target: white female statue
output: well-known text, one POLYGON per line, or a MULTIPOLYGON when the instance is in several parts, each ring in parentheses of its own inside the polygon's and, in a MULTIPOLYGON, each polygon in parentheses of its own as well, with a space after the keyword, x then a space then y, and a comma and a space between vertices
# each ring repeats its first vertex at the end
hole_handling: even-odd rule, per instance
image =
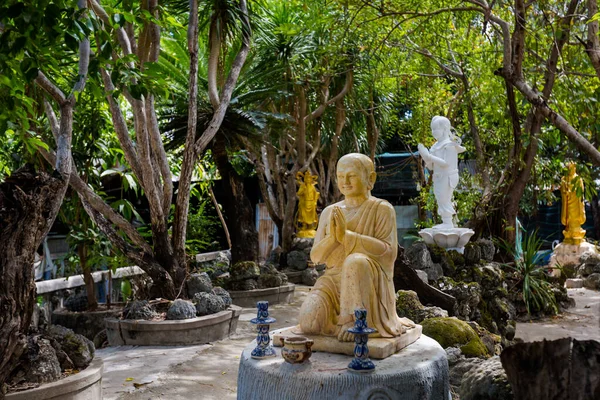
POLYGON ((460 140, 452 133, 450 121, 446 118, 441 116, 436 116, 432 118, 431 125, 432 134, 437 141, 429 150, 422 144, 418 144, 418 150, 428 169, 433 171, 433 187, 434 193, 438 207, 438 213, 442 219, 442 224, 434 226, 434 229, 450 229, 454 228, 453 217, 455 213, 452 199, 454 190, 459 182, 458 159, 458 155, 466 150, 460 143, 460 140))

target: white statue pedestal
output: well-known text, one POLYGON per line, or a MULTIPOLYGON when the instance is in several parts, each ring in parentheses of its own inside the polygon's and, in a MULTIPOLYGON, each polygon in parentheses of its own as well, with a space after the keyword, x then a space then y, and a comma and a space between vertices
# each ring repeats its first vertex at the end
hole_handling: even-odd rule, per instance
MULTIPOLYGON (((355 346, 354 342, 339 342, 336 337, 332 337, 317 335, 311 335, 302 333, 299 327, 291 327, 278 330, 272 332, 274 346, 281 347, 281 338, 293 336, 302 336, 313 340, 312 350, 353 356, 355 346)), ((418 340, 421 335, 422 329, 422 325, 416 325, 415 328, 410 329, 400 336, 393 338, 369 338, 368 345, 370 358, 377 359, 384 359, 394 354, 418 340)))
POLYGON ((447 250, 455 250, 462 254, 464 251, 464 246, 467 244, 474 232, 473 230, 466 228, 437 228, 426 228, 419 231, 419 234, 423 239, 425 243, 431 245, 435 244, 447 250))
POLYGON ((241 356, 238 378, 237 400, 271 399, 284 400, 302 399, 307 400, 359 399, 450 400, 449 373, 446 353, 436 341, 426 336, 422 336, 419 340, 395 354, 383 360, 373 360, 376 366, 375 372, 367 374, 359 374, 348 371, 347 366, 353 357, 345 355, 320 352, 314 352, 308 362, 296 365, 288 364, 281 356, 281 348, 276 348, 277 357, 259 360, 252 359, 249 354, 256 345, 255 340, 245 348, 241 356))
POLYGON ((587 242, 583 242, 578 245, 562 243, 558 244, 554 249, 549 262, 549 268, 552 268, 552 276, 560 276, 560 270, 556 266, 563 266, 569 264, 574 264, 579 265, 579 258, 585 253, 597 253, 596 246, 593 244, 587 242))

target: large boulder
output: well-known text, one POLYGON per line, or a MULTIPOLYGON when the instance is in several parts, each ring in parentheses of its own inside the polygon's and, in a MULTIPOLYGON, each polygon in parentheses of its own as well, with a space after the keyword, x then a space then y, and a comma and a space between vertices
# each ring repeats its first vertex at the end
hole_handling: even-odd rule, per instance
POLYGON ((405 251, 405 255, 408 260, 410 267, 416 270, 421 270, 426 271, 433 267, 433 263, 431 255, 429 250, 427 246, 424 242, 415 242, 405 251))
POLYGON ((481 259, 481 249, 478 243, 474 242, 470 242, 465 246, 464 251, 464 255, 465 261, 467 265, 474 265, 479 263, 481 259))
POLYGON ((201 292, 196 294, 193 300, 193 302, 195 305, 197 315, 200 316, 208 315, 216 313, 225 310, 227 306, 222 298, 216 294, 208 293, 201 292))
POLYGON ((187 291, 189 298, 193 298, 196 293, 204 292, 205 293, 210 293, 213 288, 212 281, 207 272, 202 272, 200 273, 194 273, 190 275, 186 282, 187 291))
POLYGON ((416 292, 408 290, 399 290, 396 294, 396 310, 399 317, 405 317, 411 319, 414 323, 419 323, 425 319, 439 317, 447 317, 448 315, 447 311, 437 307, 427 307, 422 305, 416 292))
POLYGON ((28 337, 28 343, 23 367, 25 382, 36 383, 41 384, 56 381, 61 377, 61 366, 56 354, 56 352, 48 339, 45 339, 40 336, 28 337))
POLYGON ((241 261, 234 264, 231 268, 230 272, 232 281, 241 281, 249 279, 257 279, 260 275, 260 269, 257 263, 252 261, 241 261))
POLYGON ((585 287, 592 290, 596 290, 600 291, 600 273, 592 273, 584 279, 583 283, 584 287, 585 287))
POLYGON ((304 285, 313 286, 316 282, 319 277, 319 274, 315 268, 308 268, 303 271, 302 272, 302 282, 304 285))
POLYGON ((236 281, 232 282, 230 281, 227 286, 229 290, 236 291, 246 291, 258 289, 259 287, 257 279, 246 279, 248 280, 236 281))
POLYGON ((446 349, 449 368, 449 380, 452 388, 455 393, 460 389, 465 373, 466 373, 480 364, 485 360, 481 358, 466 358, 462 353, 459 348, 451 347, 446 349))
POLYGON ((496 249, 494 244, 492 240, 482 238, 476 241, 480 248, 481 255, 481 259, 485 260, 486 261, 493 261, 495 255, 496 249))
POLYGON ((230 271, 230 260, 231 256, 229 250, 225 251, 218 252, 216 259, 214 261, 213 271, 212 276, 218 277, 227 273, 230 271))
POLYGON ((461 400, 508 400, 513 398, 512 390, 506 374, 503 368, 499 357, 496 356, 483 361, 479 364, 465 373, 459 391, 459 396, 461 400))
POLYGON ((57 342, 60 347, 57 351, 60 350, 64 351, 73 364, 75 368, 82 369, 86 368, 92 360, 94 356, 95 350, 94 344, 88 339, 82 335, 76 334, 70 329, 57 325, 52 325, 47 332, 48 335, 57 342))
POLYGON ((258 288, 267 288, 278 287, 282 285, 287 283, 287 275, 286 275, 278 270, 277 269, 274 264, 267 262, 268 263, 261 264, 259 268, 260 270, 260 275, 258 279, 258 288))
POLYGON ((211 293, 218 296, 222 299, 224 303, 227 307, 231 305, 232 303, 232 299, 228 291, 220 287, 214 287, 211 293))
POLYGON ((454 317, 437 317, 424 320, 420 323, 423 327, 423 333, 437 341, 445 349, 449 347, 458 347, 466 357, 484 357, 489 356, 488 350, 481 340, 479 336, 469 325, 469 324, 454 317))
POLYGON ((481 300, 481 289, 478 283, 474 282, 458 282, 449 277, 442 277, 438 282, 439 289, 445 293, 453 296, 456 300, 455 309, 453 310, 453 314, 467 320, 477 317, 477 307, 481 300))
POLYGON ((600 273, 600 254, 590 252, 586 252, 581 255, 579 261, 580 261, 580 265, 577 271, 577 277, 586 277, 594 273, 600 273))
POLYGON ((287 266, 296 270, 301 271, 305 270, 308 266, 309 256, 305 251, 301 250, 292 250, 287 255, 287 266))
POLYGON ((155 318, 157 315, 152 306, 147 300, 136 300, 128 303, 125 307, 123 311, 123 319, 140 320, 149 320, 155 318))
POLYGON ((190 302, 185 300, 177 299, 171 303, 167 312, 166 317, 167 320, 181 320, 195 318, 196 316, 196 309, 194 305, 190 302))

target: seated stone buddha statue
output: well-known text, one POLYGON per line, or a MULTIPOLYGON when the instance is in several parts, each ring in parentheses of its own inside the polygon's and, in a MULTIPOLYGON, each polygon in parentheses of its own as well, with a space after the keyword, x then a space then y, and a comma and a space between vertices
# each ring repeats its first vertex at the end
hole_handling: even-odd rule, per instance
POLYGON ((396 315, 393 272, 398 246, 395 209, 387 201, 370 196, 377 176, 371 158, 361 154, 353 153, 342 156, 337 165, 337 184, 345 199, 327 207, 322 212, 310 257, 315 264, 326 264, 325 273, 316 282, 300 310, 299 325, 303 333, 337 337, 340 342, 352 341, 354 336, 346 331, 354 325, 354 310, 358 308, 367 309, 367 325, 378 330, 371 337, 391 338, 399 336, 407 329, 415 327, 414 322, 396 315))

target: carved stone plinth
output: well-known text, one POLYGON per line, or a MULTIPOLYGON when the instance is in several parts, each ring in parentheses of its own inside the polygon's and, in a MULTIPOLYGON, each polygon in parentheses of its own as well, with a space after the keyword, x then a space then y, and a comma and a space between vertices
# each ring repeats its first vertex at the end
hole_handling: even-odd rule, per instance
POLYGON ((455 250, 462 254, 464 251, 464 247, 468 242, 474 233, 473 230, 466 228, 426 228, 419 231, 419 235, 423 238, 424 242, 431 245, 435 244, 447 250, 455 250))
MULTIPOLYGON (((275 346, 281 346, 280 338, 292 336, 304 336, 314 341, 312 348, 313 351, 343 354, 354 356, 355 342, 339 342, 336 337, 332 337, 316 335, 303 334, 299 327, 292 327, 273 331, 273 342, 275 346)), ((394 354, 418 340, 421 335, 422 329, 422 325, 416 325, 416 327, 395 338, 369 338, 368 344, 369 350, 369 357, 376 359, 384 359, 394 354)))
MULTIPOLYGON (((299 399, 312 400, 355 399, 391 399, 414 400, 431 399, 450 400, 449 374, 446 353, 436 341, 426 336, 422 336, 416 342, 383 360, 374 360, 376 367, 374 372, 367 374, 358 374, 348 371, 347 367, 351 357, 346 355, 321 352, 315 352, 307 363, 294 365, 287 363, 279 356, 281 348, 276 348, 277 357, 263 360, 251 359, 250 354, 256 343, 249 344, 241 355, 238 375, 237 394, 238 400, 270 399, 287 400, 299 399)), ((369 339, 369 347, 375 339, 369 339)))

